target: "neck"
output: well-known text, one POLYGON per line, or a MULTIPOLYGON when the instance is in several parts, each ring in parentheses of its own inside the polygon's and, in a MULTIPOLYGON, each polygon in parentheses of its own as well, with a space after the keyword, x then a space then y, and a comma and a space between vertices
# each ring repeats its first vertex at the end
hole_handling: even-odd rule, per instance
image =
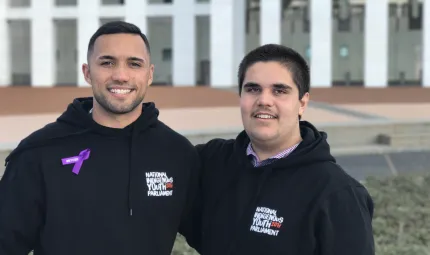
POLYGON ((132 111, 128 113, 124 114, 115 114, 107 111, 102 107, 98 104, 95 103, 93 106, 92 116, 94 120, 94 121, 103 126, 111 128, 116 128, 120 129, 125 127, 129 125, 138 119, 141 113, 141 109, 138 107, 132 111))
POLYGON ((278 139, 276 140, 283 140, 281 141, 267 141, 251 140, 251 143, 254 151, 258 157, 260 161, 266 160, 267 159, 273 156, 278 154, 283 151, 289 148, 302 141, 302 136, 301 138, 300 131, 299 132, 295 132, 293 136, 286 140, 278 139))

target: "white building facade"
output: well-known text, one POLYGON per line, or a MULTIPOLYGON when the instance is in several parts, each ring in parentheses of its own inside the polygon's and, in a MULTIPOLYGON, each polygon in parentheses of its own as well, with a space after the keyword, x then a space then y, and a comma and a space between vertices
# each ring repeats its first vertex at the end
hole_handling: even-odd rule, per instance
POLYGON ((239 63, 247 52, 262 44, 277 43, 292 47, 306 57, 311 67, 311 82, 313 87, 350 86, 382 87, 398 85, 430 86, 430 0, 419 0, 0 0, 0 86, 11 86, 28 85, 36 87, 71 86, 88 86, 83 78, 80 66, 85 63, 89 39, 102 23, 112 20, 124 20, 138 25, 149 38, 155 71, 154 83, 159 85, 190 86, 204 85, 227 88, 237 86, 236 76, 239 63))

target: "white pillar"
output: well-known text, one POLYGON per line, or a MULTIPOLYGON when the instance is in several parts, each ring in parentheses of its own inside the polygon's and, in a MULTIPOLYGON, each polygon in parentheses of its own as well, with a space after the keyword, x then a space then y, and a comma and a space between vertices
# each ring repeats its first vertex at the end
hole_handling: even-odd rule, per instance
POLYGON ((87 63, 87 53, 89 41, 92 36, 96 31, 99 27, 99 7, 102 1, 98 0, 91 0, 93 1, 85 0, 78 0, 78 34, 77 38, 78 42, 78 86, 86 87, 88 85, 84 78, 82 71, 82 64, 87 63))
POLYGON ((423 52, 422 59, 422 83, 424 87, 430 87, 430 1, 424 1, 422 2, 423 6, 422 37, 423 52))
POLYGON ((281 0, 261 0, 260 3, 260 45, 272 43, 277 44, 281 44, 281 0))
POLYGON ((172 31, 173 57, 172 69, 173 83, 174 86, 189 86, 195 85, 196 81, 196 28, 194 10, 195 0, 175 0, 173 6, 173 27, 172 31))
POLYGON ((388 10, 388 0, 379 0, 377 1, 366 1, 365 10, 365 43, 364 47, 365 51, 364 60, 364 82, 366 87, 384 87, 388 85, 388 10))
POLYGON ((8 26, 6 14, 7 14, 6 10, 8 9, 8 0, 0 0, 0 54, 1 58, 0 65, 0 87, 8 86, 11 82, 11 67, 10 54, 9 39, 8 26))
POLYGON ((311 87, 332 87, 332 0, 310 0, 310 21, 311 25, 310 32, 310 47, 311 55, 310 59, 311 79, 311 87))
POLYGON ((31 76, 32 78, 31 85, 35 87, 50 87, 55 85, 55 40, 53 16, 53 10, 54 0, 37 0, 37 2, 32 0, 31 11, 32 15, 31 26, 31 76))
POLYGON ((237 82, 236 75, 239 61, 240 61, 244 54, 245 46, 245 27, 245 7, 244 0, 211 0, 210 27, 210 61, 211 59, 210 69, 211 87, 223 87, 228 88, 237 86, 237 82))
POLYGON ((133 24, 139 27, 144 34, 148 36, 147 33, 148 30, 147 25, 147 1, 137 0, 129 0, 125 1, 125 21, 133 24))
POLYGON ((246 0, 234 0, 234 8, 236 15, 234 15, 234 28, 233 32, 234 42, 234 66, 235 70, 234 75, 234 84, 238 85, 237 82, 237 72, 239 65, 243 58, 246 53, 246 33, 245 35, 246 29, 246 0))

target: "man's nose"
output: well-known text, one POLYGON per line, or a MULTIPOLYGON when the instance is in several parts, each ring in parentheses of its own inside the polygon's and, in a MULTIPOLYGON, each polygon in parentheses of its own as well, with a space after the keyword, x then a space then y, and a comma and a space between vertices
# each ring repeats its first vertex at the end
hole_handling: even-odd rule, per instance
POLYGON ((267 90, 263 90, 259 96, 258 99, 258 104, 262 106, 272 106, 273 104, 274 99, 272 94, 271 92, 267 90))
POLYGON ((112 79, 115 81, 123 83, 129 81, 129 74, 127 68, 122 66, 117 66, 114 70, 112 75, 112 79))

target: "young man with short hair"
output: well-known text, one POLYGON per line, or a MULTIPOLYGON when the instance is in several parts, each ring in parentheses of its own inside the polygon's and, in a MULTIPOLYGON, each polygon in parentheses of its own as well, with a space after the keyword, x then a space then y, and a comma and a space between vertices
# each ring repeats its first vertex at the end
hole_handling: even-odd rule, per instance
POLYGON ((311 123, 300 120, 305 111, 309 101, 310 75, 307 63, 297 52, 284 46, 269 44, 257 48, 246 55, 239 67, 239 84, 240 106, 244 130, 234 140, 215 139, 197 146, 202 160, 203 172, 201 197, 202 207, 196 215, 202 215, 202 241, 197 243, 190 235, 191 244, 204 255, 267 255, 284 255, 288 254, 307 255, 374 255, 374 245, 372 229, 373 202, 364 186, 351 177, 336 163, 335 158, 331 155, 326 133, 318 131, 311 123))
POLYGON ((146 36, 133 24, 122 22, 111 22, 100 27, 91 38, 88 48, 88 63, 83 65, 82 70, 86 80, 92 87, 94 97, 75 99, 57 120, 25 138, 9 156, 5 173, 0 183, 0 255, 26 255, 33 250, 35 255, 140 255, 144 254, 159 255, 170 255, 178 229, 192 202, 198 178, 199 156, 190 142, 158 120, 158 111, 154 103, 143 103, 145 94, 153 79, 154 66, 151 62, 150 48, 146 36))

